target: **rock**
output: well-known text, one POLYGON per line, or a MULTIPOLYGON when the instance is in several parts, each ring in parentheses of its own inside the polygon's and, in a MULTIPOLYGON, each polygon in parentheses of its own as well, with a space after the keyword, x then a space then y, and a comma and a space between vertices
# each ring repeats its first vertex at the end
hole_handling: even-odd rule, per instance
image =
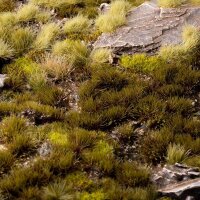
POLYGON ((200 178, 197 179, 189 180, 176 184, 172 184, 169 186, 165 188, 160 189, 159 192, 161 195, 162 196, 166 196, 170 197, 174 199, 181 200, 186 200, 190 199, 199 200, 200 198, 200 178))
POLYGON ((148 130, 147 126, 143 124, 142 126, 136 129, 135 128, 134 134, 138 135, 143 136, 148 130))
POLYGON ((0 151, 5 151, 9 149, 3 144, 0 144, 0 151))
POLYGON ((165 187, 170 184, 178 183, 184 180, 188 180, 200 177, 200 172, 198 168, 194 167, 188 167, 188 166, 177 163, 174 165, 166 165, 162 168, 156 169, 154 173, 153 172, 152 181, 160 188, 165 187))
POLYGON ((199 168, 194 167, 190 167, 188 166, 177 163, 174 165, 165 165, 162 169, 161 167, 158 169, 154 170, 154 172, 152 176, 152 182, 159 188, 158 191, 161 197, 162 196, 166 196, 179 200, 193 199, 195 200, 200 199, 200 187, 200 173, 199 168))
POLYGON ((154 53, 162 46, 170 44, 180 44, 182 41, 182 31, 183 27, 187 24, 193 25, 196 27, 200 27, 200 7, 183 6, 179 8, 161 8, 156 5, 156 3, 150 2, 146 2, 136 8, 132 9, 129 13, 127 17, 127 24, 117 29, 117 31, 113 33, 103 33, 94 44, 94 48, 103 48, 107 47, 112 49, 114 54, 120 55, 124 53, 131 54, 143 52, 150 53, 150 54, 154 53))
POLYGON ((6 74, 0 74, 0 88, 3 88, 4 86, 5 80, 8 78, 6 74))
POLYGON ((39 155, 42 157, 48 156, 51 152, 52 150, 52 148, 49 142, 44 142, 40 147, 38 150, 39 155))
POLYGON ((109 11, 110 7, 110 4, 106 3, 102 3, 99 8, 99 12, 102 14, 104 14, 109 11))

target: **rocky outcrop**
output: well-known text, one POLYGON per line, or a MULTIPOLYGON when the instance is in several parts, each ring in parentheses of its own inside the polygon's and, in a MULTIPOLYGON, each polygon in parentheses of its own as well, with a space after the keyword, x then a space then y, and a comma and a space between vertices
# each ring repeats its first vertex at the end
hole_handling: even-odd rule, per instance
POLYGON ((199 200, 200 198, 200 178, 197 179, 185 181, 182 182, 177 184, 173 184, 168 187, 164 188, 158 191, 164 196, 167 196, 173 198, 173 199, 182 200, 199 200))
POLYGON ((158 7, 155 3, 151 2, 145 2, 140 6, 134 9, 128 14, 127 19, 127 24, 119 28, 116 32, 112 33, 106 33, 102 34, 99 38, 94 44, 94 48, 107 47, 112 48, 114 53, 119 54, 125 53, 132 54, 140 52, 155 53, 161 46, 171 44, 178 44, 182 42, 182 38, 181 35, 183 27, 187 24, 193 25, 200 28, 200 7, 183 6, 179 8, 162 8, 158 7))
POLYGON ((199 200, 200 198, 200 175, 199 168, 190 167, 176 163, 175 165, 166 165, 162 168, 158 169, 157 168, 152 176, 152 181, 157 185, 160 196, 167 196, 177 200, 190 200, 188 199, 199 200))

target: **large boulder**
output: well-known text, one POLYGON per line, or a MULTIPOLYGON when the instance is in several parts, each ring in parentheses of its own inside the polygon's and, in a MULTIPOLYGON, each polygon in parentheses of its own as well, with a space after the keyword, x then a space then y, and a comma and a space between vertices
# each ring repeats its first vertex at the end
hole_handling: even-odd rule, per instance
POLYGON ((127 17, 127 24, 119 28, 113 33, 103 33, 94 44, 94 48, 103 48, 107 47, 113 49, 114 53, 119 55, 124 53, 131 54, 142 52, 153 53, 157 51, 161 46, 171 44, 180 44, 182 41, 182 29, 187 23, 196 27, 200 27, 200 7, 183 6, 179 8, 161 8, 156 5, 156 3, 150 2, 146 2, 138 7, 131 10, 127 17))

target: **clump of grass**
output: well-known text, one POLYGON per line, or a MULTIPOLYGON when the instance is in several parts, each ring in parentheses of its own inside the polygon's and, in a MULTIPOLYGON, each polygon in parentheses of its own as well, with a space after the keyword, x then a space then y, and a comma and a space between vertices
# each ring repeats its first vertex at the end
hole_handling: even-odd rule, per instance
POLYGON ((39 12, 39 7, 33 4, 29 3, 30 4, 26 4, 24 5, 20 8, 19 9, 17 12, 16 17, 17 17, 17 21, 22 22, 34 21, 36 19, 37 15, 39 12))
POLYGON ((190 0, 191 4, 196 5, 200 5, 200 1, 198 0, 190 0))
POLYGON ((42 186, 46 183, 47 184, 50 180, 52 178, 52 174, 50 171, 50 166, 48 161, 47 160, 45 164, 41 159, 39 159, 31 166, 29 166, 25 168, 14 168, 9 175, 4 178, 0 180, 0 187, 2 191, 2 193, 13 198, 17 197, 15 196, 20 196, 21 191, 29 187, 38 185, 42 186))
POLYGON ((34 139, 29 136, 31 135, 22 134, 24 135, 16 135, 12 141, 12 142, 9 146, 9 151, 14 155, 18 156, 30 150, 33 150, 34 149, 36 144, 33 140, 34 139))
POLYGON ((11 169, 12 165, 13 164, 15 159, 13 155, 8 151, 1 151, 0 149, 0 171, 5 173, 6 172, 11 169))
POLYGON ((81 191, 91 189, 94 185, 94 181, 90 178, 89 178, 87 173, 78 171, 74 172, 70 173, 72 174, 67 175, 66 179, 65 179, 67 184, 69 185, 70 190, 71 190, 78 191, 76 190, 81 191))
POLYGON ((186 0, 158 0, 158 4, 162 7, 176 7, 180 6, 188 1, 186 0))
POLYGON ((197 154, 197 156, 193 156, 185 159, 183 162, 189 166, 200 167, 200 158, 197 154))
POLYGON ((110 50, 106 48, 102 48, 94 50, 93 50, 90 55, 91 63, 91 65, 101 64, 109 62, 109 60, 111 57, 111 50, 110 50))
POLYGON ((183 63, 181 64, 177 62, 176 64, 167 64, 163 66, 166 66, 158 69, 155 69, 152 74, 153 76, 154 81, 162 85, 171 84, 175 85, 174 84, 178 85, 178 87, 183 89, 187 88, 189 91, 194 85, 198 85, 200 73, 197 71, 192 69, 183 63))
POLYGON ((66 58, 72 66, 77 67, 82 67, 86 65, 89 52, 86 46, 83 42, 76 40, 77 41, 70 40, 66 39, 68 40, 60 41, 56 42, 54 46, 52 47, 52 51, 54 55, 61 56, 65 56, 66 58))
POLYGON ((44 71, 51 77, 57 79, 64 79, 73 69, 73 68, 67 58, 63 56, 56 56, 51 54, 47 54, 41 62, 41 66, 44 71))
POLYGON ((53 151, 50 157, 49 164, 51 167, 54 173, 57 174, 59 171, 60 173, 61 174, 66 174, 73 166, 74 161, 75 157, 73 153, 74 152, 66 151, 65 149, 58 147, 60 148, 55 148, 55 149, 54 153, 53 151))
POLYGON ((168 61, 178 63, 190 65, 192 65, 194 68, 197 63, 195 62, 198 62, 198 57, 200 53, 199 51, 200 41, 200 36, 199 31, 196 27, 189 25, 188 25, 183 28, 183 32, 182 36, 183 40, 182 44, 178 45, 169 45, 161 48, 159 53, 162 58, 168 61))
POLYGON ((15 1, 11 0, 0 0, 0 12, 5 12, 14 10, 15 6, 15 1))
POLYGON ((131 6, 130 5, 127 1, 121 0, 116 0, 118 1, 114 1, 111 3, 111 7, 107 14, 100 15, 96 20, 96 25, 98 29, 102 32, 113 32, 116 28, 125 24, 126 20, 126 15, 129 10, 131 6))
POLYGON ((5 117, 2 121, 0 125, 1 127, 1 136, 6 137, 7 140, 9 141, 14 139, 16 135, 23 134, 26 129, 28 124, 27 123, 28 121, 26 119, 15 116, 11 116, 9 117, 5 117))
POLYGON ((28 28, 20 28, 16 30, 11 34, 11 38, 10 42, 15 50, 15 54, 18 56, 20 56, 24 53, 28 52, 28 50, 30 50, 35 36, 34 35, 33 31, 28 28))
POLYGON ((170 144, 167 150, 167 155, 166 159, 169 164, 174 164, 178 162, 179 163, 183 162, 188 156, 189 155, 189 151, 185 150, 186 149, 182 146, 178 144, 170 144))
POLYGON ((68 20, 63 27, 64 32, 68 34, 79 33, 84 33, 88 32, 89 27, 91 23, 90 24, 90 20, 86 17, 82 15, 79 15, 75 17, 68 20))
POLYGON ((148 167, 139 165, 137 163, 133 162, 127 162, 127 161, 123 163, 119 166, 119 168, 117 172, 117 178, 119 181, 127 186, 133 187, 136 186, 144 186, 148 185, 150 178, 150 172, 148 167))
POLYGON ((97 143, 92 151, 88 151, 86 150, 83 154, 84 160, 90 164, 90 165, 94 165, 98 168, 105 172, 111 172, 112 168, 113 170, 114 158, 114 151, 113 146, 110 145, 106 142, 101 140, 98 142, 97 143))
MULTIPOLYGON (((11 12, 2 12, 4 13, 0 13, 0 23, 2 27, 3 25, 5 30, 5 27, 9 27, 15 25, 16 23, 16 18, 15 13, 11 12)), ((3 27, 2 28, 3 30, 3 27)))
POLYGON ((193 108, 191 100, 183 98, 173 97, 171 99, 170 97, 166 103, 166 111, 170 113, 175 113, 180 114, 184 116, 186 116, 192 112, 192 108, 193 108))
POLYGON ((53 23, 48 23, 50 24, 46 24, 42 26, 40 31, 37 36, 35 41, 34 42, 33 46, 35 50, 40 51, 50 48, 50 47, 52 43, 55 39, 56 37, 59 33, 59 26, 57 24, 53 23))
POLYGON ((147 135, 145 137, 141 144, 140 151, 141 152, 140 155, 145 161, 146 162, 152 164, 157 164, 164 161, 166 157, 168 144, 172 141, 173 136, 171 131, 165 127, 158 132, 154 132, 147 135))
POLYGON ((1 45, 0 52, 0 58, 2 59, 6 59, 4 60, 9 59, 13 58, 15 50, 14 52, 14 50, 10 45, 1 39, 0 40, 0 47, 1 45))
POLYGON ((130 123, 125 123, 117 127, 116 131, 117 131, 122 138, 129 138, 133 135, 134 129, 133 125, 130 123))
POLYGON ((65 181, 59 181, 61 182, 56 182, 52 184, 49 184, 46 188, 45 186, 44 191, 43 198, 46 200, 47 200, 60 199, 58 200, 64 199, 69 200, 67 199, 72 199, 72 197, 68 192, 68 186, 65 181))

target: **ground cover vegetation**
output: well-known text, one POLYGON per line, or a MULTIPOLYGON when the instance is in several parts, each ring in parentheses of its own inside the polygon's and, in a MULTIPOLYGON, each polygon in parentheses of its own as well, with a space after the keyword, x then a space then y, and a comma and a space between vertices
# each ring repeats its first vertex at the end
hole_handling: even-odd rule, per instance
MULTIPOLYGON (((112 54, 110 49, 93 49, 88 44, 93 42, 101 32, 111 32, 126 22, 126 14, 132 6, 138 6, 143 0, 117 0, 111 2, 111 9, 105 14, 100 14, 97 7, 104 1, 84 0, 73 0, 69 1, 61 0, 33 0, 23 3, 12 0, 0 0, 0 57, 1 73, 7 74, 5 85, 0 91, 0 199, 36 200, 60 200, 64 199, 91 200, 154 200, 159 199, 150 180, 151 170, 159 164, 187 163, 192 166, 200 167, 200 122, 198 114, 199 105, 195 101, 198 96, 200 84, 199 58, 200 50, 200 31, 191 26, 186 26, 183 32, 183 41, 182 45, 163 47, 157 55, 149 56, 145 54, 127 55, 122 55, 116 65, 109 64, 112 54), (125 152, 124 147, 133 145, 137 141, 136 151, 125 152), (50 149, 48 153, 44 155, 38 151, 47 143, 50 149), (141 137, 136 130, 141 127, 145 127, 145 132, 141 137)), ((182 1, 167 1, 172 2, 169 6, 178 6, 182 1)))

